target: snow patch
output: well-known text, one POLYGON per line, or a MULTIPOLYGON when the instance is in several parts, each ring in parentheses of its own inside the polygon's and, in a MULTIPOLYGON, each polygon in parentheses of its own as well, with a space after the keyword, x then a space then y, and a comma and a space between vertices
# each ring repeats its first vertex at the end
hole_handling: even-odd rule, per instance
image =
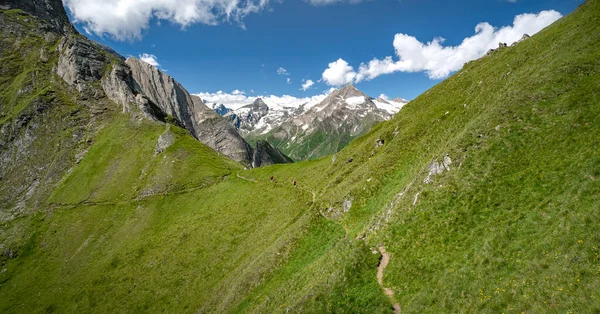
POLYGON ((395 114, 399 112, 401 108, 406 104, 404 103, 392 101, 385 102, 381 102, 377 100, 373 100, 373 101, 377 108, 384 110, 389 113, 391 114, 395 114))

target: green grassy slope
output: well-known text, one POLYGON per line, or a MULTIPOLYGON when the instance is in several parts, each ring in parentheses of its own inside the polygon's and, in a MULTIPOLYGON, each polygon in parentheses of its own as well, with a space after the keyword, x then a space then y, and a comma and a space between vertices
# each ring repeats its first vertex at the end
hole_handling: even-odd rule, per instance
POLYGON ((152 122, 133 121, 126 116, 117 116, 97 134, 95 142, 79 165, 63 180, 48 201, 48 210, 28 217, 30 238, 22 247, 15 250, 20 255, 6 263, 0 291, 2 311, 36 311, 52 309, 62 311, 127 311, 150 310, 175 311, 196 310, 226 289, 234 289, 228 284, 254 285, 262 273, 277 265, 281 257, 279 253, 293 240, 294 230, 303 228, 310 216, 304 215, 311 204, 311 194, 281 186, 262 188, 261 184, 238 178, 234 172, 243 172, 242 166, 226 159, 196 141, 184 131, 172 125, 169 129, 175 136, 175 143, 160 154, 154 156, 154 146, 165 127, 152 122), (25 294, 41 296, 21 305, 25 294))
POLYGON ((395 119, 377 126, 367 135, 354 141, 334 158, 329 157, 318 161, 256 170, 257 179, 271 173, 283 180, 297 179, 301 186, 318 191, 322 212, 347 228, 351 237, 364 240, 373 247, 383 244, 392 255, 392 260, 385 274, 384 283, 394 290, 396 299, 406 312, 507 311, 563 312, 567 311, 594 312, 600 307, 599 239, 600 199, 600 153, 599 148, 600 120, 600 1, 589 1, 574 13, 530 39, 467 65, 464 69, 407 105, 395 119), (441 161, 447 154, 452 160, 451 171, 434 177, 432 184, 424 184, 429 164, 435 160, 441 161), (343 213, 343 200, 353 200, 349 213, 343 213), (374 148, 377 138, 386 139, 384 147, 374 148), (353 162, 345 163, 352 156, 353 162))
POLYGON ((373 250, 384 245, 392 257, 382 279, 404 312, 591 312, 600 311, 600 229, 600 34, 600 1, 593 0, 530 39, 468 64, 465 68, 407 105, 393 120, 376 125, 368 134, 355 140, 336 155, 312 161, 247 170, 217 155, 176 127, 170 126, 176 143, 156 156, 153 149, 166 126, 114 114, 109 118, 83 159, 60 183, 46 202, 47 210, 1 224, 0 242, 13 249, 17 256, 2 255, 0 278, 0 311, 7 312, 65 311, 70 312, 233 312, 237 313, 330 312, 367 313, 392 311, 392 306, 375 279, 379 257, 373 250), (425 183, 429 163, 451 157, 450 171, 431 177, 431 183, 425 183), (384 139, 386 144, 376 149, 376 139, 384 139), (273 174, 279 183, 269 182, 273 174))

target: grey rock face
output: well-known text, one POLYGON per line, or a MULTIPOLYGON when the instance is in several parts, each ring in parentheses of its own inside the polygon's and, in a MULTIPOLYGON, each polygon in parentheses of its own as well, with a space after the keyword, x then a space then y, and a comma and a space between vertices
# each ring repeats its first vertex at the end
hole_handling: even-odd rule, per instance
POLYGON ((161 153, 167 149, 169 147, 174 144, 175 140, 175 136, 174 135, 169 129, 168 125, 167 124, 167 128, 163 134, 161 134, 157 142, 157 144, 155 148, 154 153, 155 156, 161 153))
POLYGON ((70 35, 63 38, 59 45, 60 55, 56 72, 60 76, 70 85, 75 87, 81 92, 85 91, 88 83, 98 81, 102 78, 106 60, 105 56, 87 39, 83 39, 76 35, 70 35))
POLYGON ((350 199, 346 199, 345 201, 344 199, 343 208, 344 212, 349 212, 350 208, 351 210, 352 204, 352 200, 350 199))
POLYGON ((173 117, 185 128, 195 135, 196 133, 193 117, 193 102, 191 97, 183 87, 171 77, 154 67, 138 59, 132 58, 126 59, 126 64, 130 67, 135 85, 135 89, 141 91, 148 99, 159 107, 164 113, 173 117))
POLYGON ((274 164, 291 163, 294 161, 266 141, 258 141, 254 150, 252 166, 257 167, 265 166, 274 164))
MULTIPOLYGON (((225 119, 206 106, 200 98, 189 94, 183 87, 171 77, 154 67, 138 59, 131 58, 126 60, 126 64, 130 67, 134 88, 146 97, 138 97, 137 102, 143 106, 149 107, 153 104, 161 110, 164 114, 172 116, 181 126, 185 128, 201 142, 219 152, 237 161, 249 165, 252 160, 252 151, 249 145, 225 119)), ((121 102, 128 99, 117 99, 121 102)), ((115 76, 119 76, 118 71, 115 76)))
POLYGON ((429 172, 427 176, 424 180, 424 183, 428 183, 428 184, 433 182, 432 178, 433 176, 441 174, 446 171, 450 171, 450 166, 452 163, 452 161, 448 154, 446 155, 441 163, 436 160, 435 160, 430 164, 429 165, 429 172))
POLYGON ((74 32, 75 30, 69 21, 61 0, 2 0, 0 3, 0 9, 6 10, 11 9, 20 9, 48 23, 49 27, 55 31, 63 34, 67 32, 74 32))
POLYGON ((252 161, 252 149, 248 144, 230 124, 222 117, 206 106, 202 100, 196 96, 191 96, 193 103, 195 131, 195 136, 203 143, 219 152, 224 154, 237 161, 249 163, 252 161))
POLYGON ((109 74, 102 78, 101 84, 105 93, 108 98, 117 104, 122 106, 124 112, 131 112, 131 105, 139 102, 136 96, 134 84, 132 77, 131 70, 124 65, 119 64, 115 64, 109 74))

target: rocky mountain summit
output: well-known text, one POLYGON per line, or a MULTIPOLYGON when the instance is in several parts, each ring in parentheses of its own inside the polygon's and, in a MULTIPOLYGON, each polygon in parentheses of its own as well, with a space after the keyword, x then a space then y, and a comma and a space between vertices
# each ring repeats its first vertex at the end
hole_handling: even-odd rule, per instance
POLYGON ((376 123, 390 119, 395 114, 409 101, 403 99, 389 100, 381 98, 372 98, 363 93, 351 84, 347 84, 341 88, 332 92, 322 101, 318 103, 310 103, 297 107, 268 106, 262 99, 258 98, 251 104, 230 112, 225 115, 233 126, 249 141, 267 140, 288 155, 298 160, 316 158, 329 154, 335 153, 345 146, 351 139, 365 133, 376 123))
POLYGON ((226 107, 222 104, 217 105, 216 103, 213 103, 212 106, 211 106, 214 111, 221 116, 224 116, 228 113, 232 111, 232 110, 226 107))

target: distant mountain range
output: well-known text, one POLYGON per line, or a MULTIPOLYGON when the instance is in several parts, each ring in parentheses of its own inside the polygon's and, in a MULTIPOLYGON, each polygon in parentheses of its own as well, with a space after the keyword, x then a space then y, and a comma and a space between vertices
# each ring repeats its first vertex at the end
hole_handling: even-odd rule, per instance
POLYGON ((255 142, 259 140, 266 140, 287 155, 296 160, 313 159, 338 152, 354 138, 368 132, 373 125, 379 122, 391 119, 408 101, 401 98, 391 100, 369 97, 350 83, 330 93, 328 97, 320 102, 306 103, 298 107, 288 107, 275 104, 267 104, 262 98, 257 98, 253 103, 234 110, 227 108, 221 104, 212 104, 213 110, 228 119, 231 125, 235 127, 244 138, 250 142, 255 142))

